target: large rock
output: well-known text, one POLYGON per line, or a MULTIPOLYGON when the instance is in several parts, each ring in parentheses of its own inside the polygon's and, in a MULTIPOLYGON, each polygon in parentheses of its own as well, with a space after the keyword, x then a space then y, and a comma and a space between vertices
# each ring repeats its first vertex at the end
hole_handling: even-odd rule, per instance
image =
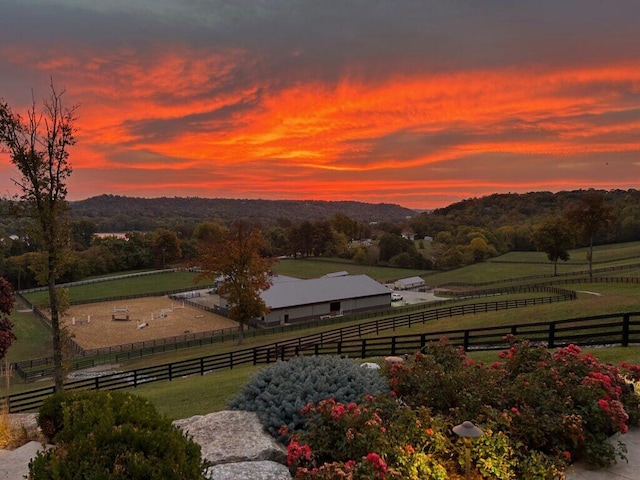
POLYGON ((36 441, 31 441, 14 450, 8 451, 4 450, 0 450, 0 480, 17 480, 26 478, 29 472, 29 463, 40 451, 51 447, 51 445, 44 445, 36 441))
POLYGON ((291 480, 291 476, 287 467, 279 463, 268 461, 257 461, 255 462, 248 462, 224 464, 217 465, 209 468, 207 474, 207 478, 214 480, 291 480))
POLYGON ((197 416, 172 422, 200 445, 203 458, 213 465, 246 462, 270 461, 286 465, 286 448, 267 433, 260 422, 256 413, 243 411, 222 411, 205 415, 197 416))

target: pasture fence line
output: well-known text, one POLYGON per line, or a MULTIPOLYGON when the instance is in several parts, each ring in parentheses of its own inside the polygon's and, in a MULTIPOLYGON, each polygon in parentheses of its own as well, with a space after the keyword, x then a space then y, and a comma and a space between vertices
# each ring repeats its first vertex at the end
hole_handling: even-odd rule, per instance
MULTIPOLYGON (((537 261, 515 260, 502 260, 498 257, 486 260, 486 263, 507 264, 522 264, 545 265, 549 265, 549 261, 537 261)), ((630 256, 621 257, 610 260, 593 261, 592 264, 595 265, 616 262, 632 260, 637 260, 639 256, 635 255, 630 256)), ((589 265, 589 261, 583 261, 579 262, 573 261, 568 265, 573 265, 582 266, 589 265)))
MULTIPOLYGON (((108 390, 129 389, 149 383, 211 373, 217 370, 228 369, 247 364, 267 364, 301 355, 339 355, 354 358, 367 358, 394 355, 412 354, 423 349, 430 343, 446 338, 452 345, 464 347, 465 351, 478 350, 492 350, 509 348, 509 335, 551 348, 573 344, 583 346, 616 345, 627 346, 640 343, 640 312, 616 313, 548 322, 477 328, 371 338, 365 337, 385 329, 403 327, 415 322, 426 322, 430 316, 424 315, 409 315, 389 319, 375 324, 362 324, 351 327, 361 338, 346 338, 346 331, 328 332, 272 344, 128 371, 110 373, 90 378, 65 382, 65 390, 108 390)), ((1 398, 8 405, 10 413, 33 411, 40 407, 45 398, 54 393, 55 387, 46 387, 1 398)))
MULTIPOLYGON (((115 275, 95 278, 65 283, 56 285, 56 288, 64 288, 74 286, 91 284, 96 283, 101 283, 109 281, 122 279, 161 274, 168 273, 175 273, 181 269, 173 268, 171 269, 155 270, 151 271, 139 272, 127 274, 115 275)), ((39 291, 48 290, 47 285, 42 287, 37 287, 28 289, 24 289, 19 292, 23 293, 30 293, 39 291)))
MULTIPOLYGON (((199 347, 239 338, 240 327, 185 334, 176 336, 93 349, 85 350, 72 339, 68 339, 69 349, 75 356, 66 361, 71 370, 87 368, 112 361, 116 362, 181 349, 199 347)), ((255 338, 276 333, 292 332, 313 326, 317 327, 356 321, 361 318, 374 322, 379 322, 376 316, 389 316, 390 310, 365 312, 297 324, 279 326, 260 329, 254 328, 245 333, 245 336, 255 338)), ((28 381, 52 375, 53 357, 47 357, 19 362, 12 364, 14 371, 22 380, 28 381)), ((543 297, 524 300, 506 308, 518 308, 545 303, 545 299, 550 298, 549 303, 558 301, 573 300, 578 296, 574 291, 546 286, 524 286, 521 292, 548 292, 556 297, 543 297)), ((444 307, 436 311, 436 318, 444 316, 454 316, 451 309, 443 306, 460 300, 452 299, 429 304, 429 307, 437 306, 444 307)), ((466 312, 495 311, 484 303, 467 306, 470 310, 463 310, 463 316, 466 312)), ((403 311, 407 313, 424 310, 425 304, 408 307, 393 308, 393 312, 403 311)), ((216 311, 210 307, 185 299, 185 303, 207 311, 216 311)), ((477 298, 486 296, 486 294, 479 293, 467 298, 477 298)), ((39 314, 48 322, 48 318, 38 310, 39 314)), ((505 302, 489 302, 502 304, 505 302)), ((503 309, 495 307, 495 310, 503 309)))
MULTIPOLYGON (((589 278, 589 271, 577 271, 575 272, 566 272, 555 275, 545 274, 540 274, 520 277, 482 282, 449 282, 432 286, 435 288, 440 288, 457 287, 472 288, 493 285, 503 284, 509 282, 517 282, 540 279, 549 279, 549 283, 558 283, 556 279, 563 277, 585 277, 589 278)), ((606 273, 614 271, 619 271, 630 270, 640 268, 640 263, 595 269, 592 271, 593 275, 606 273)))

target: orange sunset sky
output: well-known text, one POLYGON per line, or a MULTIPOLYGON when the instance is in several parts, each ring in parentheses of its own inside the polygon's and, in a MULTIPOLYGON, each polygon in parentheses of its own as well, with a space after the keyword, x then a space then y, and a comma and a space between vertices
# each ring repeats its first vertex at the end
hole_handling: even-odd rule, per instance
MULTIPOLYGON (((105 193, 140 197, 189 196, 225 198, 312 199, 395 203, 411 208, 433 208, 492 193, 640 187, 640 1, 387 0, 0 0, 0 95, 15 111, 24 113, 34 97, 39 103, 47 94, 51 77, 68 105, 79 104, 78 142, 71 152, 72 173, 68 199, 77 200, 105 193)), ((0 195, 14 194, 17 174, 6 154, 0 154, 0 195)))

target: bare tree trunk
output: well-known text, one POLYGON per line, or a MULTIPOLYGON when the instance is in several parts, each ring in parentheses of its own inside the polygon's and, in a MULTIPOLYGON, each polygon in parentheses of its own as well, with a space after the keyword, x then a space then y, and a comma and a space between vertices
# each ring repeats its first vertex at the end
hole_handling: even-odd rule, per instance
POLYGON ((55 391, 59 392, 63 390, 63 383, 64 379, 63 374, 63 368, 62 339, 60 325, 58 301, 55 284, 55 280, 54 276, 50 274, 49 277, 48 288, 50 304, 53 349, 54 377, 55 391))
POLYGON ((589 275, 590 279, 592 279, 593 275, 592 268, 593 248, 593 235, 591 235, 590 238, 589 250, 588 255, 589 275))

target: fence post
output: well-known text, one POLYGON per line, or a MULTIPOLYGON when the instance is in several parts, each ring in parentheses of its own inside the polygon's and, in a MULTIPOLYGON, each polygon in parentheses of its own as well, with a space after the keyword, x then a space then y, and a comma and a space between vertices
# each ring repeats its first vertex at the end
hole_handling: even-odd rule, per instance
POLYGON ((169 381, 172 381, 172 364, 170 364, 172 363, 168 364, 168 371, 169 381))
POLYGON ((425 335, 424 333, 420 335, 420 351, 423 352, 426 345, 426 333, 425 335))
POLYGON ((362 339, 361 354, 361 358, 366 358, 366 347, 367 339, 365 338, 362 339))
POLYGON ((396 337, 394 336, 392 337, 391 348, 391 355, 396 355, 396 337))
POLYGON ((200 373, 202 377, 204 374, 204 357, 201 357, 200 360, 200 373))
POLYGON ((254 366, 257 365, 257 348, 254 347, 253 350, 253 364, 254 366))
POLYGON ((469 330, 465 330, 464 335, 463 345, 464 351, 468 351, 469 345, 469 330))
POLYGON ((555 322, 551 322, 549 325, 548 344, 548 348, 554 348, 555 346, 555 322))
POLYGON ((630 314, 628 313, 624 313, 626 314, 623 314, 622 337, 622 346, 624 347, 628 347, 629 343, 630 325, 630 314))
POLYGON ((137 370, 134 370, 134 378, 133 380, 134 388, 138 387, 137 386, 137 370))

